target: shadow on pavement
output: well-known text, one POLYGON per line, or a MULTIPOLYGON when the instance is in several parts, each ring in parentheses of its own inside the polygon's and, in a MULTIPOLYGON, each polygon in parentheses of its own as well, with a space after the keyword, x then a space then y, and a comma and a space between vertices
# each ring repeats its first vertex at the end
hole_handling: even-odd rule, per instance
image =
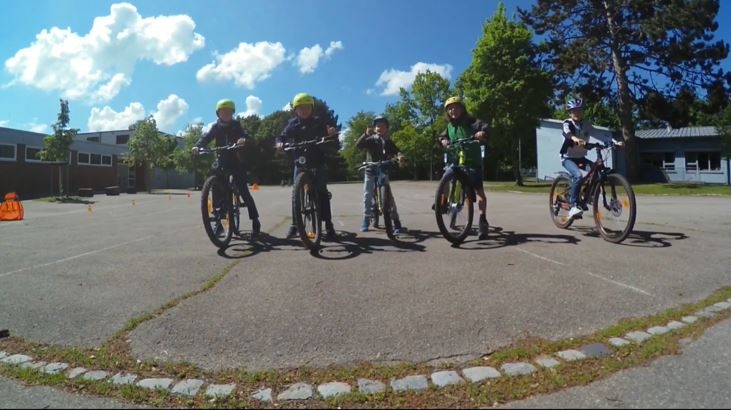
POLYGON ((479 240, 476 235, 470 235, 461 245, 452 245, 453 248, 468 250, 474 250, 495 249, 510 246, 514 246, 532 242, 537 242, 559 244, 577 245, 580 241, 575 235, 553 234, 525 233, 517 233, 513 231, 504 230, 500 227, 496 226, 490 226, 488 238, 484 240, 479 240))
MULTIPOLYGON (((672 242, 689 238, 685 233, 679 232, 666 232, 644 231, 635 231, 637 230, 631 232, 625 240, 618 244, 619 245, 650 248, 664 248, 672 246, 672 242)), ((577 227, 571 229, 580 232, 584 235, 590 237, 601 237, 594 227, 577 227)))
POLYGON ((311 252, 312 256, 322 259, 335 260, 342 260, 354 258, 362 254, 371 254, 377 252, 425 252, 425 247, 417 243, 426 239, 426 236, 416 236, 410 231, 405 234, 398 236, 396 241, 389 239, 383 231, 383 237, 362 236, 358 237, 355 233, 349 232, 342 232, 338 231, 338 240, 334 242, 321 242, 321 247, 316 251, 311 252))

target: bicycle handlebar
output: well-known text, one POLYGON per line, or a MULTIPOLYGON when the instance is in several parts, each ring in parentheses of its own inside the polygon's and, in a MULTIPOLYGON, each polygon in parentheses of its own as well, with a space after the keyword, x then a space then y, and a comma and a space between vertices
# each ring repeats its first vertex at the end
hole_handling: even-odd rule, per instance
POLYGON ((237 150, 245 147, 244 145, 240 145, 235 143, 234 144, 220 147, 208 148, 210 147, 199 148, 198 153, 199 155, 203 155, 214 152, 229 150, 237 150))
POLYGON ((373 162, 364 161, 360 166, 356 167, 358 171, 359 170, 371 167, 375 167, 385 165, 394 164, 398 162, 398 160, 392 159, 387 159, 389 160, 377 161, 371 161, 373 162))
POLYGON ((330 137, 323 137, 312 140, 308 140, 299 142, 285 143, 283 145, 283 151, 289 151, 313 145, 319 145, 327 143, 336 141, 336 138, 330 137))

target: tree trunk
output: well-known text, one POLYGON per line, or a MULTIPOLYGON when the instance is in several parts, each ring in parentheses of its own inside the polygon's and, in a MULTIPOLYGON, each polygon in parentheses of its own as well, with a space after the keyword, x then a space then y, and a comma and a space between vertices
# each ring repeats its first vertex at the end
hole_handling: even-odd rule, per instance
POLYGON ((628 83, 626 62, 620 58, 620 47, 614 22, 614 5, 605 0, 604 3, 607 19, 608 27, 611 39, 611 44, 613 67, 617 77, 618 92, 619 98, 619 108, 622 137, 626 145, 625 155, 627 168, 627 176, 633 183, 640 179, 637 142, 634 135, 635 130, 632 115, 632 102, 628 83))
POLYGON ((146 186, 148 194, 151 194, 152 190, 152 167, 150 162, 146 162, 145 165, 145 174, 146 186))

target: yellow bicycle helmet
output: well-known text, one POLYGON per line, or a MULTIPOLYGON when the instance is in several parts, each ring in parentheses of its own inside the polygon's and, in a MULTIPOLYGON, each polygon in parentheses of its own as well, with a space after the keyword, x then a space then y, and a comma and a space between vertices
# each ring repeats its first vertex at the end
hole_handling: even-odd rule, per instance
POLYGON ((222 99, 217 102, 216 107, 216 112, 217 112, 222 108, 229 108, 233 111, 235 112, 235 104, 233 100, 227 99, 222 99))
POLYGON ((293 109, 301 105, 309 105, 314 106, 314 98, 308 94, 306 93, 298 93, 293 99, 291 104, 293 109))
POLYGON ((444 106, 445 110, 446 110, 448 106, 456 103, 462 105, 464 108, 464 103, 460 97, 458 96, 455 96, 448 98, 445 102, 444 106))

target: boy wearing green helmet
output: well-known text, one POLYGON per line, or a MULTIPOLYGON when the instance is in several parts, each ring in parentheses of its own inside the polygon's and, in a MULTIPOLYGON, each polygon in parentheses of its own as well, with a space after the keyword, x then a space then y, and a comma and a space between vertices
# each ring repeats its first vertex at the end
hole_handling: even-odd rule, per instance
MULTIPOLYGON (((313 115, 314 105, 314 98, 306 93, 299 93, 293 98, 291 105, 295 113, 295 117, 291 119, 276 139, 276 147, 278 151, 282 151, 285 143, 306 141, 321 138, 337 138, 338 132, 336 128, 319 117, 313 115)), ((336 240, 336 233, 332 221, 330 197, 327 187, 327 168, 325 164, 325 155, 318 146, 312 146, 303 151, 294 151, 294 159, 304 155, 308 164, 316 164, 315 175, 315 183, 320 194, 322 218, 325 223, 326 231, 326 240, 331 241, 336 240)), ((293 214, 293 222, 287 234, 288 238, 295 237, 297 233, 293 214)), ((294 180, 298 173, 298 163, 294 162, 294 180)))
MULTIPOLYGON (((456 96, 447 99, 444 106, 448 122, 447 128, 438 138, 441 145, 446 149, 454 141, 467 138, 479 141, 480 145, 484 145, 489 134, 489 125, 485 122, 469 115, 461 98, 456 96)), ((486 218, 486 197, 483 184, 483 170, 481 150, 477 145, 468 145, 466 149, 465 164, 469 170, 470 175, 478 197, 479 219, 479 240, 487 239, 489 224, 486 218)), ((447 172, 451 172, 451 168, 447 168, 447 172)))
MULTIPOLYGON (((193 156, 198 155, 199 149, 203 148, 215 139, 216 147, 230 146, 234 144, 244 146, 249 138, 239 121, 234 121, 235 103, 228 98, 217 101, 216 108, 217 122, 211 126, 210 130, 201 137, 192 149, 193 156)), ((245 166, 235 151, 224 150, 217 153, 220 166, 225 170, 233 174, 237 184, 240 188, 240 192, 247 206, 249 217, 252 222, 252 237, 256 237, 260 232, 259 215, 253 198, 248 188, 245 166)))

